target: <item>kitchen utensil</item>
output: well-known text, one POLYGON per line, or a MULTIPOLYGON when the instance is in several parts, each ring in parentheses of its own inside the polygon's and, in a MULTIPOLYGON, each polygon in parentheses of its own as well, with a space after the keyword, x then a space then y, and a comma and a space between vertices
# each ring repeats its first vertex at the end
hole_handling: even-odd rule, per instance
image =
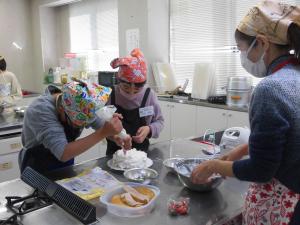
POLYGON ((25 114, 25 112, 28 107, 26 106, 23 106, 19 107, 15 107, 14 110, 15 114, 20 117, 23 117, 25 114))
POLYGON ((163 161, 163 165, 167 168, 169 172, 175 172, 176 174, 175 168, 175 164, 179 161, 183 159, 181 158, 178 157, 174 158, 170 158, 166 159, 163 161))
POLYGON ((156 85, 157 86, 159 87, 159 90, 156 90, 160 93, 163 93, 167 91, 171 91, 175 89, 178 85, 176 81, 175 74, 171 65, 172 64, 166 63, 153 63, 152 66, 153 74, 155 79, 156 85))
MULTIPOLYGON (((124 171, 128 169, 133 169, 131 168, 120 168, 113 165, 112 160, 113 159, 111 159, 107 161, 107 166, 111 169, 119 171, 124 171)), ((148 168, 152 166, 153 165, 153 161, 151 159, 147 158, 146 165, 145 169, 146 168, 148 168)))
POLYGON ((111 203, 111 200, 114 195, 124 193, 123 185, 116 188, 108 192, 102 196, 100 198, 100 202, 106 205, 108 212, 117 216, 124 217, 140 217, 148 214, 152 211, 155 206, 155 204, 156 200, 160 193, 160 189, 154 186, 136 183, 126 182, 128 183, 124 183, 124 185, 129 185, 133 187, 143 186, 148 188, 152 190, 155 194, 155 195, 146 205, 138 207, 126 207, 111 203))
POLYGON ((228 78, 227 91, 227 100, 226 102, 228 106, 243 107, 247 107, 249 103, 251 93, 252 89, 252 79, 251 77, 241 76, 237 76, 235 77, 230 77, 228 78))
POLYGON ((178 175, 178 177, 181 183, 188 188, 192 190, 201 192, 208 191, 212 190, 219 186, 222 183, 223 179, 220 175, 214 175, 211 177, 209 182, 204 184, 196 184, 191 182, 190 176, 193 169, 198 165, 208 159, 196 158, 188 158, 190 159, 185 159, 181 160, 175 164, 175 169, 178 175))
POLYGON ((246 127, 233 127, 225 130, 223 134, 221 139, 220 146, 223 149, 230 150, 239 145, 248 143, 248 141, 250 133, 250 129, 246 127))
POLYGON ((197 99, 202 99, 206 100, 209 96, 214 94, 215 78, 215 64, 209 63, 196 63, 195 66, 193 78, 193 82, 192 89, 191 97, 197 99))
POLYGON ((131 181, 138 182, 145 184, 147 184, 151 182, 151 180, 157 178, 158 174, 157 171, 154 170, 149 168, 135 168, 131 169, 125 170, 124 175, 127 179, 131 181))

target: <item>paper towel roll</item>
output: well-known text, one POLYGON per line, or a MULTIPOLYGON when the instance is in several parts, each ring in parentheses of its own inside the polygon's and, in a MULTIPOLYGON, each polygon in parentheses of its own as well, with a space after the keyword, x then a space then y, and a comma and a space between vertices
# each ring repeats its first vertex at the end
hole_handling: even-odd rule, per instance
POLYGON ((196 63, 195 66, 193 79, 192 92, 191 94, 192 98, 200 99, 204 99, 205 100, 214 92, 215 84, 215 64, 211 63, 196 63))

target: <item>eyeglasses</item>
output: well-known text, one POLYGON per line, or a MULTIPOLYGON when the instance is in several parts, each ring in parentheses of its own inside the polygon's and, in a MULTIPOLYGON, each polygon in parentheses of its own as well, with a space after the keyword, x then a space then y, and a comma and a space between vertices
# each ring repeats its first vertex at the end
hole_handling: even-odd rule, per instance
POLYGON ((147 81, 140 83, 131 83, 120 79, 118 80, 120 84, 124 85, 124 86, 129 88, 130 87, 140 88, 144 87, 144 86, 146 82, 147 81))

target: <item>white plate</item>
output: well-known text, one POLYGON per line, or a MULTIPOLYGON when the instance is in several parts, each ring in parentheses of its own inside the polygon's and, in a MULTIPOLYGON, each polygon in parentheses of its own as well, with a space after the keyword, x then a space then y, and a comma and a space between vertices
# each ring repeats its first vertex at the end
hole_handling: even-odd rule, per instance
MULTIPOLYGON (((123 169, 124 168, 115 167, 112 163, 112 159, 111 159, 107 161, 107 166, 112 169, 114 170, 123 171, 128 170, 126 169, 131 169, 133 168, 129 168, 123 169)), ((152 166, 153 165, 153 161, 149 158, 147 158, 146 162, 146 166, 143 168, 148 168, 152 166)))

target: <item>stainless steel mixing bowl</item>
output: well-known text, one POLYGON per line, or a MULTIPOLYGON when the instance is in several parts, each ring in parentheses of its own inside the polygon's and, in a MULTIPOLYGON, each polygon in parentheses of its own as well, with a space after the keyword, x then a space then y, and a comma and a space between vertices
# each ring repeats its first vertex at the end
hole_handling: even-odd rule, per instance
POLYGON ((176 157, 172 158, 165 159, 163 162, 163 165, 166 167, 169 172, 174 172, 176 173, 175 169, 175 165, 178 161, 182 160, 182 158, 176 157))
POLYGON ((124 175, 127 179, 131 181, 138 182, 146 184, 150 183, 152 179, 153 179, 157 178, 158 174, 157 171, 154 170, 149 168, 132 168, 134 169, 129 169, 125 171, 124 170, 124 175))
POLYGON ((211 181, 207 183, 203 184, 198 184, 192 183, 191 179, 190 181, 190 176, 194 168, 201 163, 207 159, 194 158, 191 158, 187 159, 183 159, 179 161, 175 164, 175 171, 177 172, 179 180, 183 185, 192 190, 201 192, 208 191, 212 190, 219 186, 222 183, 223 179, 221 176, 217 175, 211 178, 211 181))

